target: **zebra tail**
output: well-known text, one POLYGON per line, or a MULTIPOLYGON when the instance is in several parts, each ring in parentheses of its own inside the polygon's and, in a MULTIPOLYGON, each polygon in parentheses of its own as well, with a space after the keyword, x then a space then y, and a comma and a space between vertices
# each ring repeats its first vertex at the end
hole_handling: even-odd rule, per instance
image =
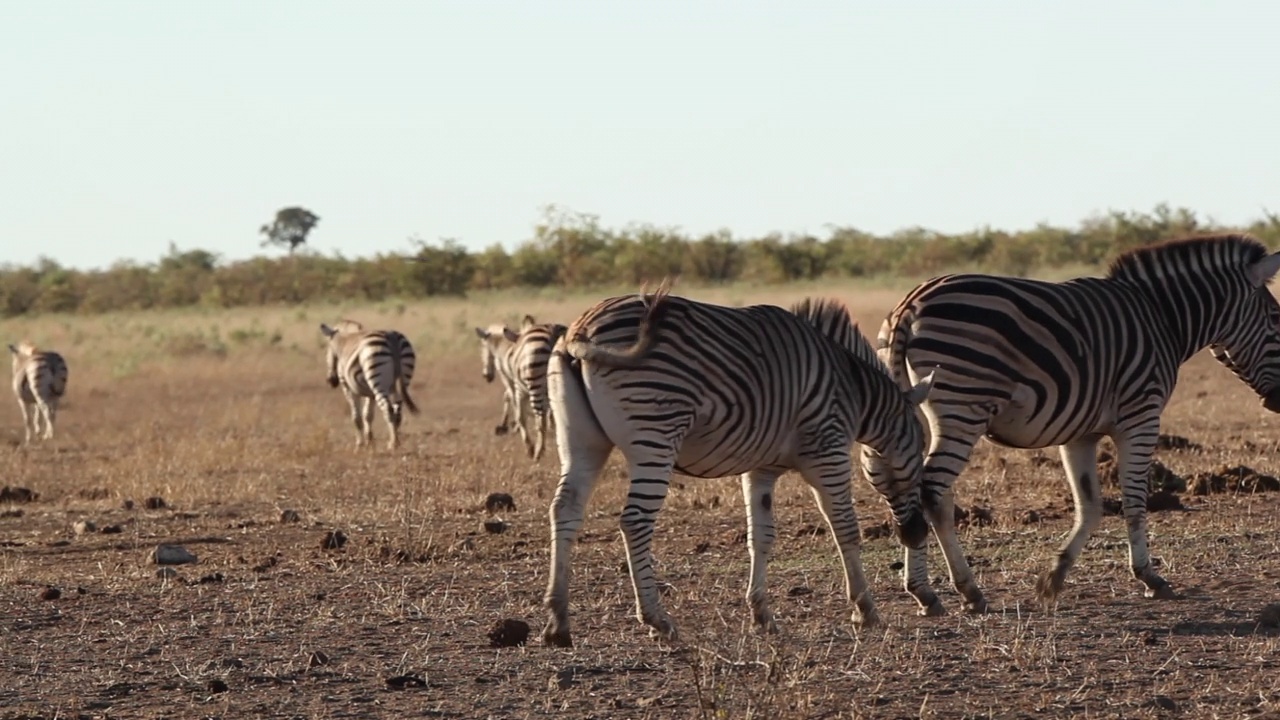
POLYGON ((579 360, 586 360, 606 367, 625 368, 639 367, 658 343, 658 329, 668 310, 669 285, 665 283, 651 296, 641 295, 642 302, 647 306, 647 310, 639 325, 637 341, 630 348, 621 348, 596 344, 580 335, 574 340, 566 340, 565 347, 570 356, 579 360))
POLYGON ((904 391, 910 389, 912 385, 907 363, 907 346, 911 338, 912 315, 910 310, 894 310, 884 321, 877 336, 877 354, 896 382, 904 391))
POLYGON ((413 414, 418 414, 419 410, 409 393, 408 384, 402 370, 401 356, 402 346, 398 345, 392 350, 394 378, 397 392, 407 409, 413 414))

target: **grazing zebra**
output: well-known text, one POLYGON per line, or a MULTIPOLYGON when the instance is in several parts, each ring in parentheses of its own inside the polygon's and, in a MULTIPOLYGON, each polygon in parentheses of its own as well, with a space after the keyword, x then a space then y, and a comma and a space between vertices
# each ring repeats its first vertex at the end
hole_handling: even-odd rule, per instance
MULTIPOLYGON (((1170 584, 1154 570, 1147 550, 1146 486, 1162 412, 1175 387, 1179 366, 1206 347, 1260 396, 1267 411, 1280 411, 1280 306, 1266 286, 1280 267, 1280 258, 1248 235, 1214 235, 1188 238, 1132 250, 1114 260, 1104 278, 1081 278, 1059 283, 977 274, 955 274, 934 278, 914 288, 887 317, 878 335, 881 356, 904 384, 925 369, 936 375, 935 388, 923 407, 931 433, 923 480, 923 501, 955 586, 971 611, 983 611, 987 606, 955 534, 951 487, 980 437, 1002 446, 1028 449, 1057 446, 1074 496, 1075 524, 1053 567, 1037 581, 1037 598, 1048 606, 1062 590, 1067 573, 1100 520, 1102 501, 1096 465, 1096 445, 1103 436, 1110 436, 1117 447, 1131 570, 1149 597, 1174 598, 1170 584)), ((907 550, 903 581, 926 616, 946 613, 927 579, 925 545, 907 550)))
POLYGON ((372 427, 375 401, 381 410, 389 430, 388 449, 394 449, 398 446, 403 404, 413 414, 418 414, 418 408, 408 392, 415 366, 416 355, 408 339, 395 330, 366 330, 358 321, 342 320, 332 327, 322 323, 319 330, 329 340, 327 349, 328 383, 333 387, 341 387, 350 407, 357 434, 357 447, 373 443, 372 427), (363 413, 360 408, 360 398, 363 398, 363 413))
POLYGON ((515 421, 528 455, 538 461, 544 452, 546 433, 550 411, 547 399, 547 364, 556 340, 565 332, 566 326, 553 323, 538 324, 531 315, 525 315, 518 333, 499 323, 488 328, 474 328, 481 341, 482 375, 489 383, 499 376, 504 387, 502 423, 494 428, 495 434, 502 435, 509 431, 511 420, 515 421), (532 437, 528 425, 530 410, 536 425, 536 438, 532 437))
POLYGON ((766 564, 774 542, 773 492, 776 480, 787 470, 797 470, 811 489, 839 550, 854 625, 869 626, 880 621, 861 567, 859 528, 852 501, 852 444, 862 443, 861 463, 870 481, 891 505, 901 543, 922 544, 929 529, 920 505, 919 484, 923 455, 923 429, 914 408, 929 392, 929 378, 904 393, 839 302, 806 300, 790 309, 761 305, 735 309, 667 295, 666 284, 655 293, 608 298, 582 314, 558 343, 550 361, 549 381, 562 474, 550 511, 552 545, 550 575, 544 603, 550 614, 543 641, 552 646, 572 646, 568 620, 569 553, 583 522, 585 504, 614 446, 619 448, 629 464, 630 490, 620 518, 639 620, 652 628, 650 633, 674 640, 677 631, 660 602, 650 551, 656 517, 666 497, 672 471, 705 479, 740 474, 747 514, 751 568, 746 596, 757 630, 768 632, 775 628, 766 593, 766 564))
POLYGON ((59 400, 65 394, 68 378, 67 364, 57 352, 39 349, 29 342, 23 341, 16 345, 8 345, 12 358, 13 379, 12 386, 23 414, 24 432, 24 443, 31 443, 34 434, 46 440, 52 439, 59 400), (40 427, 42 416, 44 421, 43 434, 40 427))

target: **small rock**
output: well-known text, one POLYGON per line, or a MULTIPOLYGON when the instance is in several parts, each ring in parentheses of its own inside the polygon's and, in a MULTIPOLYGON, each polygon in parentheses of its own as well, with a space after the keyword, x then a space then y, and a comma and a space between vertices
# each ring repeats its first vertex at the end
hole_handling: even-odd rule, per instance
POLYGON ((145 499, 144 503, 144 507, 150 510, 163 509, 169 506, 161 496, 152 496, 145 499))
POLYGON ((208 691, 216 694, 225 692, 229 689, 227 684, 222 679, 210 679, 206 685, 208 691))
POLYGON ((203 576, 196 581, 196 584, 203 584, 220 583, 224 582, 224 575, 218 571, 214 573, 208 574, 203 576))
POLYGON ((1262 626, 1270 628, 1280 628, 1280 603, 1274 603, 1268 605, 1261 610, 1259 617, 1259 622, 1262 626))
POLYGON ((111 525, 105 526, 98 531, 102 534, 119 534, 123 532, 122 526, 118 524, 111 525))
POLYGON ((296 523, 301 521, 301 516, 298 511, 291 509, 285 509, 281 511, 280 518, 280 523, 296 523))
POLYGON ((710 542, 704 541, 696 545, 694 549, 694 553, 701 554, 707 552, 710 548, 710 542))
POLYGON ((573 686, 576 682, 575 678, 576 672, 575 668, 566 668, 558 671, 548 679, 548 690, 566 690, 573 686))
POLYGON ((279 563, 277 556, 270 556, 252 568, 254 572, 261 573, 265 572, 279 563))
POLYGON ((1168 491, 1163 490, 1149 493, 1147 501, 1147 509, 1151 512, 1155 512, 1173 510, 1184 510, 1186 509, 1178 496, 1168 491))
POLYGON ((309 667, 317 667, 327 665, 330 661, 329 655, 321 651, 315 651, 310 654, 309 661, 309 667))
POLYGON ((789 589, 787 593, 789 597, 795 597, 804 596, 812 594, 812 589, 806 586, 794 586, 789 589))
POLYGON ((42 591, 40 596, 42 600, 50 601, 59 599, 61 596, 61 592, 57 587, 49 586, 42 591))
POLYGON ((1158 640, 1154 632, 1150 630, 1144 630, 1139 634, 1139 638, 1142 643, 1149 646, 1157 644, 1158 640))
POLYGON ((155 576, 160 579, 165 580, 178 578, 178 574, 177 570, 172 567, 161 567, 156 570, 155 576))
POLYGON ((892 571, 900 571, 905 567, 905 563, 901 560, 897 560, 890 563, 888 568, 892 571))
POLYGON ((875 524, 861 527, 861 533, 864 540, 878 539, 892 537, 893 530, 888 520, 875 524))
POLYGON ((122 506, 124 510, 132 510, 134 507, 134 501, 131 499, 126 499, 122 501, 122 506))
POLYGON ((1154 706, 1166 711, 1176 711, 1178 707, 1177 703, 1172 699, 1163 695, 1156 695, 1149 703, 1150 706, 1154 706))
POLYGON ((197 556, 181 546, 173 545, 166 545, 162 544, 157 546, 152 555, 153 562, 158 565, 177 565, 197 562, 197 556))
POLYGON ((346 543, 348 538, 342 530, 333 530, 326 533, 321 542, 320 547, 325 550, 334 550, 342 548, 346 543))
POLYGON ((971 508, 972 522, 979 527, 983 527, 991 525, 995 522, 992 509, 988 507, 975 506, 971 508))
POLYGON ((508 525, 504 521, 497 519, 492 519, 484 522, 483 525, 485 531, 491 534, 500 534, 506 531, 508 525))
POLYGON ((24 510, 15 508, 16 509, 8 509, 0 512, 0 518, 21 518, 24 514, 24 510))
POLYGON ((530 632, 530 626, 523 620, 509 618, 496 621, 489 631, 488 636, 491 647, 512 647, 525 645, 530 632))
POLYGON ((469 535, 468 537, 464 537, 453 544, 450 548, 450 552, 456 553, 463 552, 469 552, 474 550, 474 541, 469 535))
POLYGON ((513 498, 510 494, 494 492, 488 495, 485 501, 484 506, 486 511, 493 513, 505 510, 514 512, 516 508, 513 498))
POLYGON ((1019 521, 1024 525, 1035 524, 1039 522, 1041 518, 1040 513, 1035 510, 1028 510, 1020 515, 1019 521))
POLYGON ((426 682, 422 677, 415 675, 407 674, 386 679, 386 683, 390 688, 400 690, 412 688, 419 688, 426 687, 426 682))
POLYGON ((77 535, 83 535, 89 533, 97 532, 97 526, 92 520, 80 520, 73 524, 73 532, 77 535))

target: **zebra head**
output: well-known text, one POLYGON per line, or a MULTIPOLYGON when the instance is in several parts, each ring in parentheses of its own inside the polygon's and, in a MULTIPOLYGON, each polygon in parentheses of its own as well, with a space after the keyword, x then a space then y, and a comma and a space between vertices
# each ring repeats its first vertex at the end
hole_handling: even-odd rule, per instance
POLYGON ((513 343, 518 340, 519 334, 502 324, 492 324, 487 329, 478 327, 474 329, 481 342, 482 375, 487 382, 493 382, 495 375, 497 354, 504 343, 513 343))
POLYGON ((1249 283, 1210 347, 1213 357, 1246 383, 1261 399, 1264 408, 1272 412, 1280 412, 1280 305, 1268 287, 1268 283, 1280 269, 1280 253, 1266 255, 1247 266, 1244 275, 1249 283))
POLYGON ((349 321, 343 321, 338 323, 336 328, 323 323, 319 324, 321 333, 329 340, 326 351, 326 362, 328 369, 327 381, 330 386, 336 388, 340 383, 338 371, 339 354, 338 349, 338 337, 341 333, 351 330, 349 326, 354 325, 357 331, 360 324, 349 321))
POLYGON ((881 408, 888 435, 879 444, 882 448, 874 448, 865 442, 860 442, 860 462, 866 478, 890 503, 900 541, 906 547, 917 547, 924 542, 929 528, 923 512, 922 497, 922 478, 925 447, 924 429, 916 410, 928 397, 933 387, 935 374, 930 372, 909 389, 901 392, 904 402, 881 408))

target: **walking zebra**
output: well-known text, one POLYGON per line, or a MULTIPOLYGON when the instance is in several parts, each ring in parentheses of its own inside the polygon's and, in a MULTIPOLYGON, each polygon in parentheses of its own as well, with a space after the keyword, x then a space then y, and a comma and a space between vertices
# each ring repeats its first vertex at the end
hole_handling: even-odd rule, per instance
MULTIPOLYGON (((1263 245, 1246 235, 1199 236, 1131 250, 1115 259, 1104 278, 1081 278, 1059 283, 976 274, 956 274, 934 278, 913 289, 887 317, 878 335, 881 356, 904 384, 927 369, 936 375, 934 390, 923 407, 932 434, 923 479, 924 506, 946 560, 951 580, 971 611, 984 611, 986 604, 955 534, 951 485, 966 465, 974 444, 983 436, 1002 446, 1030 449, 1058 446, 1075 502, 1075 524, 1055 563, 1037 582, 1037 597, 1048 606, 1061 592, 1067 574, 1100 520, 1102 501, 1096 465, 1096 445, 1103 436, 1111 437, 1117 448, 1132 575, 1143 583, 1147 597, 1173 598, 1171 586, 1153 569, 1147 549, 1147 480, 1163 411, 1183 363, 1206 347, 1260 396, 1267 411, 1280 411, 1280 306, 1266 286, 1280 267, 1280 253, 1269 255, 1263 245)), ((927 616, 946 613, 927 578, 925 545, 906 551, 904 582, 927 616)))
POLYGON ((321 323, 320 332, 329 340, 327 349, 328 383, 333 387, 341 387, 350 407, 357 434, 357 447, 372 444, 372 427, 375 402, 381 410, 389 431, 388 449, 397 448, 399 441, 399 429, 402 419, 402 405, 415 415, 419 411, 408 391, 415 367, 416 355, 408 339, 395 330, 365 330, 361 323, 343 319, 333 327, 321 323), (363 413, 359 400, 363 398, 363 413))
POLYGON ((919 487, 923 450, 923 427, 913 409, 931 389, 928 377, 906 393, 901 390, 839 302, 806 300, 790 309, 765 305, 731 308, 668 296, 666 284, 655 293, 614 297, 596 304, 572 324, 550 360, 549 381, 562 474, 550 511, 552 545, 549 584, 543 601, 550 614, 543 641, 554 646, 572 646, 568 618, 569 550, 583 523, 585 504, 614 446, 621 450, 629 465, 630 489, 620 519, 639 618, 655 634, 674 640, 677 630, 659 600, 650 548, 656 517, 666 497, 672 471, 704 479, 740 474, 747 514, 751 569, 746 597, 757 629, 767 632, 775 628, 766 593, 766 564, 774 542, 773 490, 778 476, 796 469, 811 488, 842 559, 846 598, 853 604, 852 622, 865 626, 877 624, 878 615, 861 567, 859 527, 852 502, 852 444, 862 443, 861 463, 873 486, 889 501, 902 543, 920 544, 929 530, 920 505, 919 487))
POLYGON ((24 442, 30 443, 34 435, 46 440, 52 439, 59 400, 65 394, 68 378, 67 364, 57 352, 39 349, 29 342, 23 341, 16 345, 8 345, 12 358, 13 379, 12 386, 23 414, 24 442), (45 423, 41 434, 41 417, 45 423))
POLYGON ((565 332, 566 326, 554 323, 538 324, 531 315, 525 315, 518 333, 501 324, 492 325, 486 329, 476 327, 475 331, 481 342, 482 374, 486 381, 492 382, 496 376, 500 378, 504 387, 502 423, 494 428, 495 434, 502 435, 509 432, 511 420, 515 421, 528 455, 538 461, 543 455, 550 410, 547 399, 547 364, 556 340, 565 332), (536 439, 528 427, 530 419, 536 422, 536 439))

